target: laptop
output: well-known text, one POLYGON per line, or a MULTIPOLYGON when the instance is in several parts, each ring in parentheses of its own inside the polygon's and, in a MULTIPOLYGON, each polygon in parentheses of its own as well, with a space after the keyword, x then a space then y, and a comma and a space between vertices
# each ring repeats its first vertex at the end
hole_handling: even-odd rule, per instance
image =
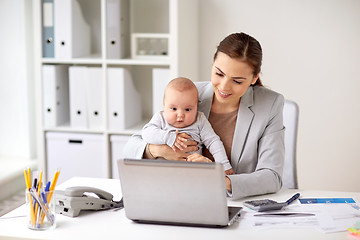
POLYGON ((231 225, 240 215, 241 207, 228 207, 225 186, 225 177, 223 166, 218 163, 197 163, 176 161, 141 159, 120 159, 118 162, 118 167, 126 217, 136 222, 177 225, 184 225, 210 227, 223 227, 231 225))

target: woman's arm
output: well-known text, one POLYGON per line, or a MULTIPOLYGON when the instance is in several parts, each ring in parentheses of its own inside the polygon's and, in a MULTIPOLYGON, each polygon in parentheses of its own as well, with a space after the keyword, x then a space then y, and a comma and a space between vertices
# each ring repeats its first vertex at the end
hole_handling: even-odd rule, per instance
POLYGON ((123 150, 124 158, 140 159, 147 158, 162 158, 170 160, 184 160, 189 154, 188 152, 198 151, 197 143, 196 141, 190 140, 186 142, 187 146, 183 151, 174 152, 170 146, 166 145, 159 145, 149 144, 141 138, 141 132, 139 132, 130 137, 123 150))
MULTIPOLYGON (((254 172, 237 174, 228 176, 231 182, 230 184, 232 192, 232 198, 237 199, 242 198, 247 196, 264 194, 276 192, 281 189, 282 183, 281 177, 282 175, 285 149, 284 144, 284 132, 285 130, 283 124, 283 109, 284 99, 282 95, 278 95, 272 102, 271 109, 268 116, 265 128, 257 142, 257 153, 253 154, 254 159, 250 161, 258 161, 254 172)), ((241 159, 245 161, 250 160, 248 159, 241 159)))
POLYGON ((142 159, 146 148, 147 142, 144 141, 141 137, 141 131, 140 131, 131 136, 130 138, 125 145, 123 150, 123 154, 124 158, 138 159, 142 159))

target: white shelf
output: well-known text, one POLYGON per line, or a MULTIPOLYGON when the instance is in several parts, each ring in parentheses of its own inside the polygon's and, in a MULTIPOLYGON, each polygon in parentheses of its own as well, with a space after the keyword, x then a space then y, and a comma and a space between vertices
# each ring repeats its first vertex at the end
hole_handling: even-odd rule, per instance
MULTIPOLYGON (((40 161, 39 166, 45 169, 49 166, 47 147, 46 133, 50 132, 87 135, 98 134, 104 137, 104 157, 111 167, 112 153, 110 137, 114 135, 129 136, 139 131, 152 118, 153 84, 152 73, 154 68, 169 69, 169 79, 179 76, 185 76, 196 81, 198 77, 198 32, 197 25, 198 4, 197 0, 122 0, 120 5, 115 2, 118 0, 77 0, 85 21, 89 26, 90 31, 91 51, 89 56, 66 59, 42 57, 42 32, 43 28, 41 19, 42 9, 42 0, 38 0, 33 3, 35 16, 36 48, 40 51, 37 66, 37 78, 36 91, 41 95, 43 88, 42 65, 66 65, 67 67, 78 66, 93 68, 101 68, 102 83, 101 90, 101 103, 103 110, 102 126, 98 129, 78 128, 71 127, 70 120, 60 126, 49 127, 45 126, 44 117, 45 112, 43 98, 39 96, 38 107, 40 115, 37 125, 39 130, 38 135, 39 157, 40 161), (134 126, 121 130, 109 129, 109 105, 108 72, 109 68, 123 68, 130 73, 133 85, 131 88, 135 89, 141 99, 141 108, 133 108, 132 110, 142 112, 142 120, 134 126), (125 37, 122 45, 126 48, 123 55, 119 53, 119 57, 107 56, 112 46, 106 43, 111 39, 108 35, 108 24, 114 24, 109 22, 107 4, 113 4, 127 8, 126 15, 127 23, 121 19, 118 25, 124 27, 120 24, 128 24, 128 42, 125 37), (168 43, 168 55, 160 58, 149 55, 144 58, 131 58, 131 34, 143 33, 159 35, 166 34, 168 43)), ((125 99, 126 104, 132 105, 132 101, 125 99)), ((111 169, 109 169, 107 177, 111 177, 111 169)))
POLYGON ((42 58, 42 63, 45 64, 102 64, 103 62, 101 58, 97 57, 92 57, 94 58, 83 58, 65 59, 58 59, 46 58, 42 58))
POLYGON ((164 66, 168 67, 171 65, 170 62, 170 58, 162 59, 129 59, 131 58, 125 59, 109 59, 103 60, 100 58, 87 58, 65 59, 60 59, 42 58, 41 62, 43 63, 41 64, 94 64, 99 65, 103 64, 112 65, 123 65, 154 66, 164 66))
POLYGON ((122 134, 128 135, 132 135, 141 130, 146 123, 149 122, 150 118, 145 118, 147 119, 143 119, 140 123, 135 124, 135 125, 123 130, 117 130, 97 129, 90 129, 74 128, 70 127, 70 123, 65 124, 61 126, 49 128, 43 128, 42 131, 47 132, 63 132, 84 133, 102 134, 115 135, 124 135, 122 134))
POLYGON ((168 59, 154 59, 156 60, 148 59, 109 59, 105 60, 105 63, 109 65, 137 65, 142 66, 140 65, 149 66, 165 66, 169 67, 170 65, 170 58, 166 58, 168 59))

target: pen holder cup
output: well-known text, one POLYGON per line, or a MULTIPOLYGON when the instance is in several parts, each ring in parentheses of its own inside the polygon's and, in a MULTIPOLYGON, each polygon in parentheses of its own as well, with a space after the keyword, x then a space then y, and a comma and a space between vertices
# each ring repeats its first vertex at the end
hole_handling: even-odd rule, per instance
POLYGON ((35 230, 43 230, 52 229, 56 227, 55 210, 55 196, 54 191, 47 191, 49 192, 41 191, 39 192, 34 189, 30 189, 25 191, 27 219, 28 228, 35 230))

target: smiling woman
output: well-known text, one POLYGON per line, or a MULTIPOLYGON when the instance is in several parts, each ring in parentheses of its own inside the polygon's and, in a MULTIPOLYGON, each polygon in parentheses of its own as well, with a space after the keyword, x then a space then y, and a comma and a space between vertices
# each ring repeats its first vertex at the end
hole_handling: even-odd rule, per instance
MULTIPOLYGON (((223 41, 221 41, 214 56, 214 63, 217 58, 218 54, 223 54, 227 55, 230 59, 235 59, 248 64, 252 73, 253 77, 257 76, 257 81, 253 84, 262 86, 263 85, 259 77, 259 74, 261 70, 262 60, 262 50, 261 46, 258 41, 254 38, 244 33, 234 33, 225 38, 223 41)), ((234 77, 237 78, 243 78, 243 76, 234 77)))
POLYGON ((214 62, 212 70, 211 79, 213 86, 215 95, 217 101, 213 101, 212 111, 218 113, 230 112, 234 111, 238 108, 240 101, 241 96, 243 96, 251 84, 252 85, 256 85, 258 78, 259 74, 254 75, 252 67, 245 61, 238 58, 233 59, 224 53, 219 52, 214 62))
MULTIPOLYGON (((235 199, 253 195, 265 194, 278 191, 282 185, 282 174, 284 158, 284 139, 283 110, 284 100, 283 96, 262 86, 259 76, 262 62, 262 50, 258 41, 245 33, 235 33, 228 36, 220 43, 214 56, 211 78, 211 82, 195 82, 199 95, 198 110, 206 116, 215 132, 223 142, 228 159, 235 174, 227 175, 225 181, 229 196, 235 199)), ((128 142, 124 149, 124 156, 130 158, 163 158, 171 160, 178 159, 184 159, 179 157, 190 155, 194 145, 193 141, 187 141, 187 147, 175 154, 169 146, 163 145, 150 144, 143 140, 140 135, 135 134, 128 142)), ((208 162, 214 157, 204 149, 203 155, 197 155, 196 161, 208 162)))

